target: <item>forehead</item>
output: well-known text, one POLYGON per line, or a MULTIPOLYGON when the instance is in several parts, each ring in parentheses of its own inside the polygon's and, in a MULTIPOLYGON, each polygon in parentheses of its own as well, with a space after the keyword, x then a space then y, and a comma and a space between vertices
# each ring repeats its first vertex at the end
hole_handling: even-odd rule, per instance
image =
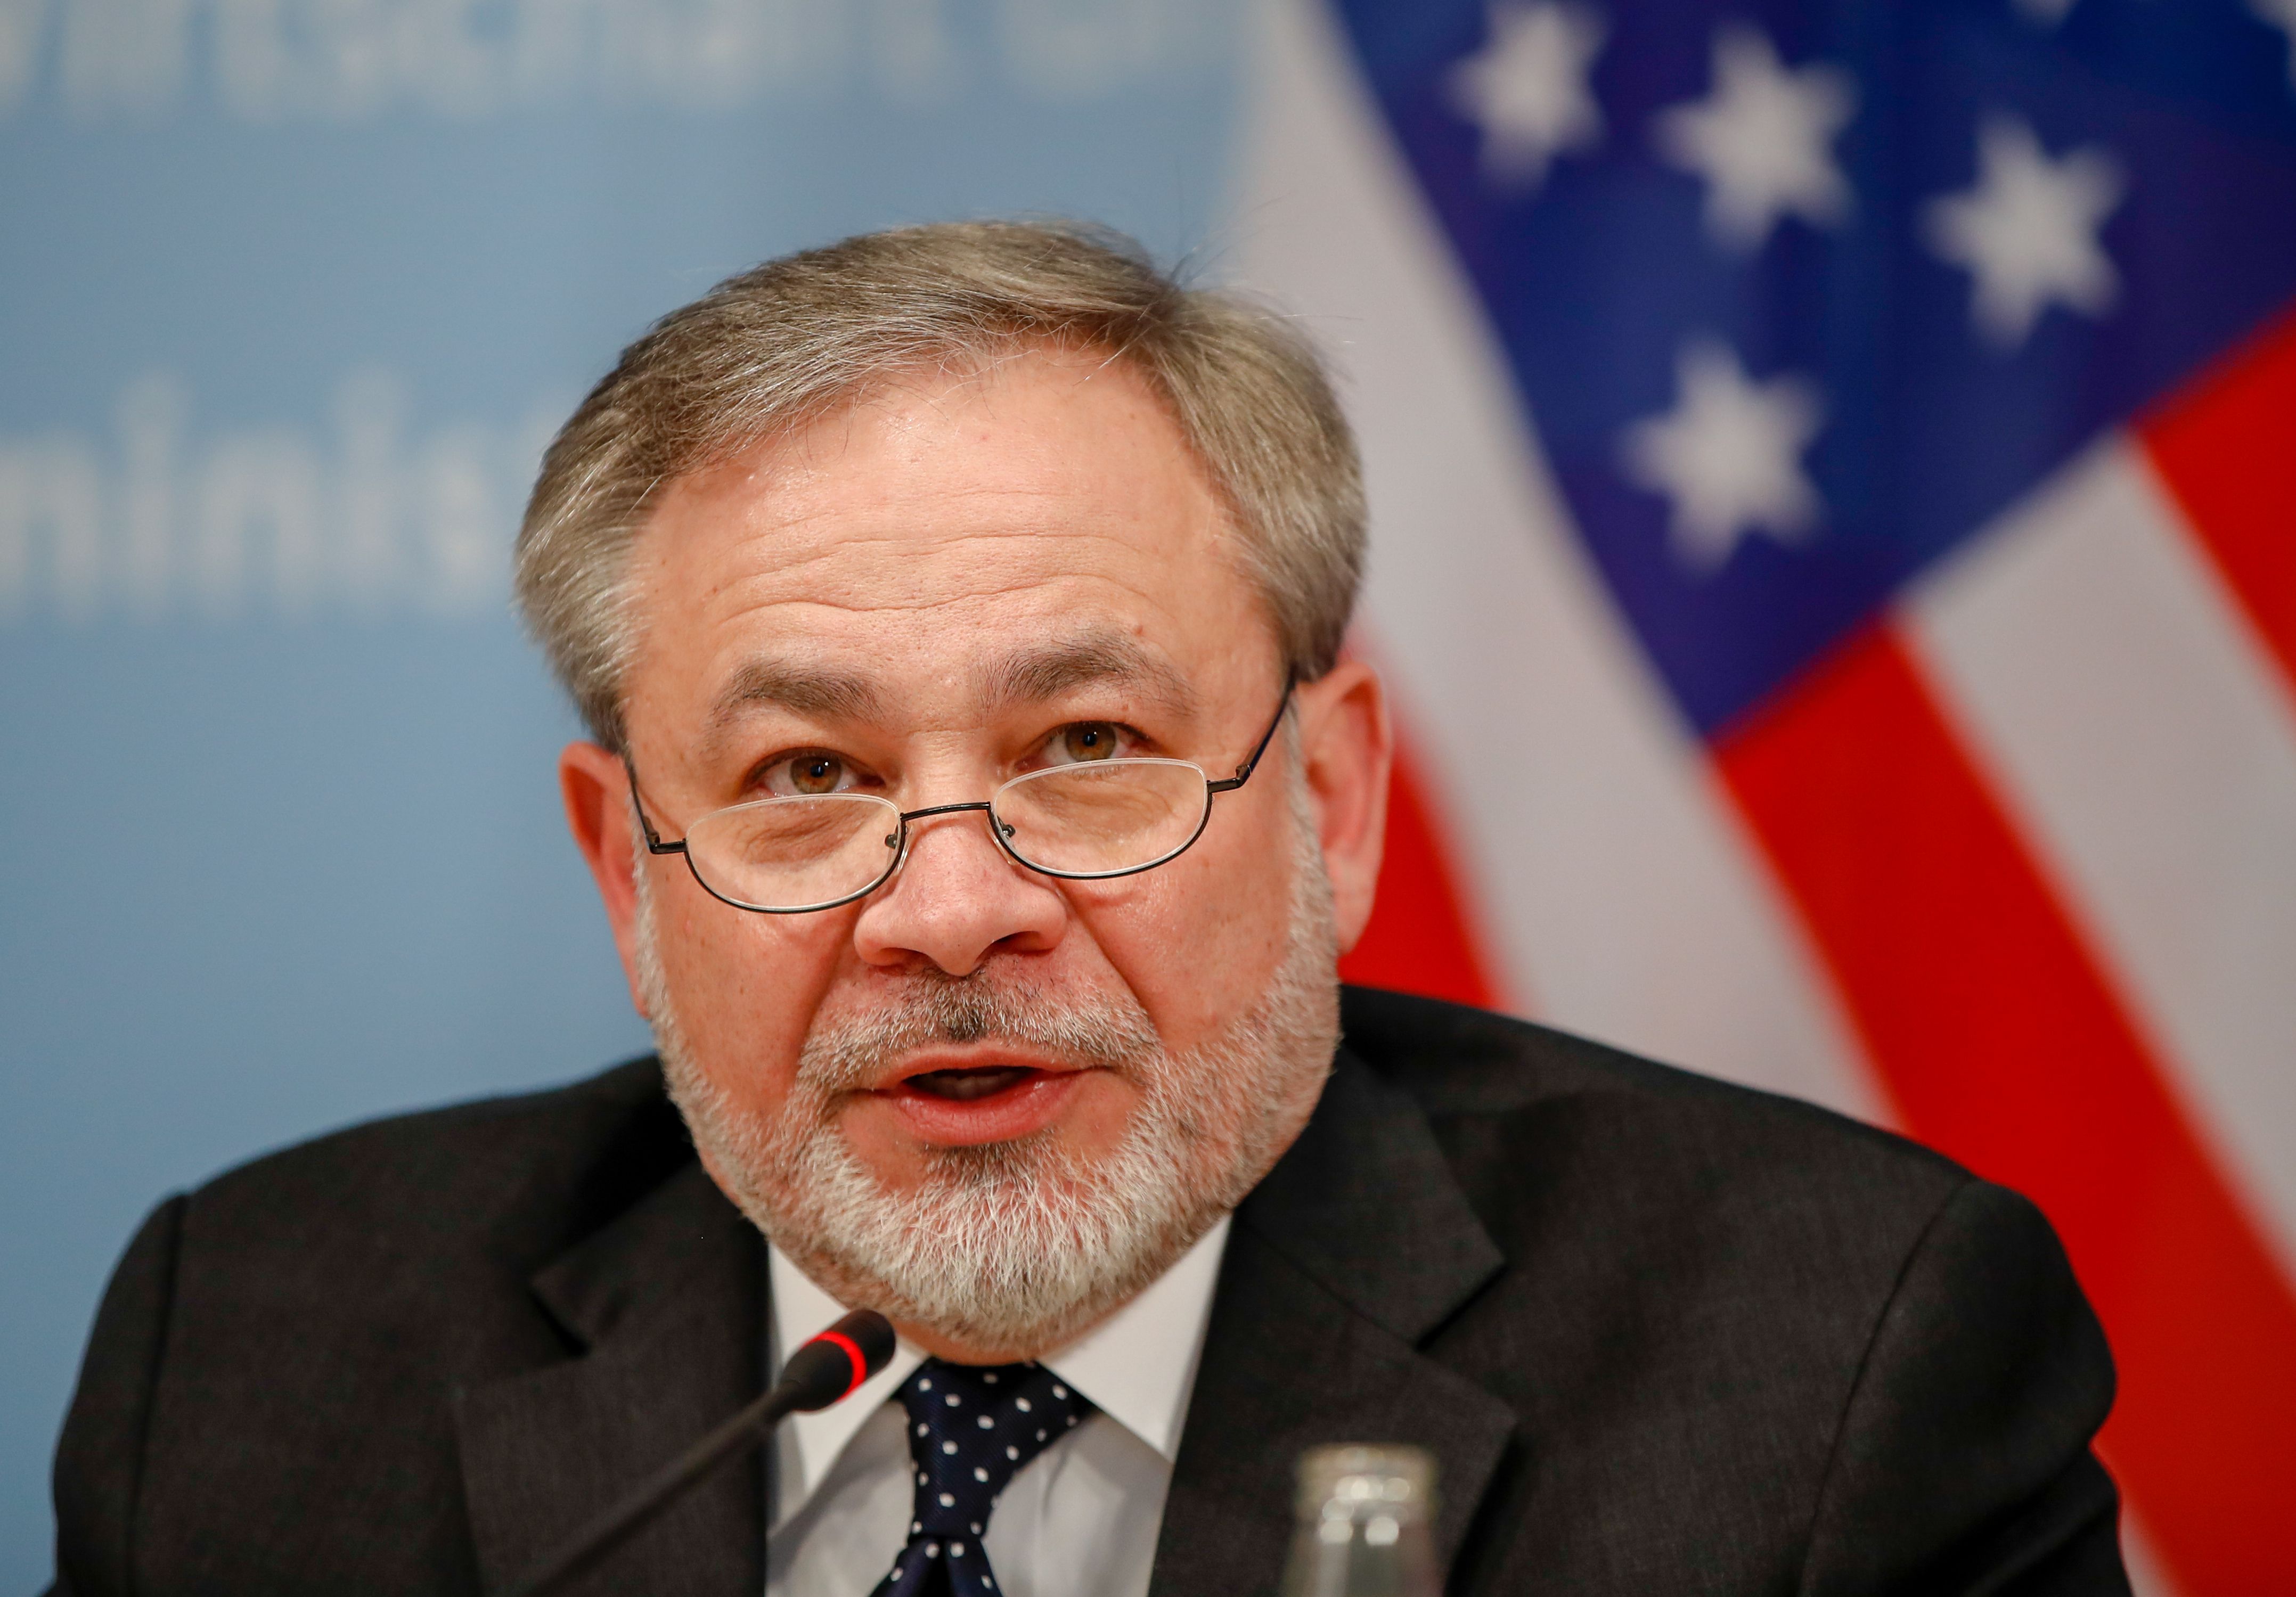
POLYGON ((976 375, 908 381, 668 489, 631 553, 640 642, 629 684, 632 700, 677 717, 765 655, 891 677, 907 692, 957 695, 988 661, 1052 636, 1120 635, 1190 678, 1222 675, 1267 647, 1271 634, 1237 561, 1234 531, 1217 493, 1160 400, 1133 370, 1096 356, 1030 353, 976 375))

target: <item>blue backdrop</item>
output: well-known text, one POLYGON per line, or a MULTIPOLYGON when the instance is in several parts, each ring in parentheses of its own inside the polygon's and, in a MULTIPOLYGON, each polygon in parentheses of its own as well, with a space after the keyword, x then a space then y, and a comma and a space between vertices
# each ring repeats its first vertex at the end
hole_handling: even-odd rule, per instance
POLYGON ((46 1462, 102 1280, 139 1216, 162 1195, 267 1148, 388 1110, 570 1077, 644 1045, 586 880, 557 816, 552 756, 573 725, 507 611, 507 548, 541 443, 586 386, 649 320, 758 258, 889 223, 986 213, 1085 213, 1133 231, 1166 258, 1210 248, 1236 119, 1242 19, 1216 0, 0 0, 0 1589, 37 1590, 50 1571, 46 1462))

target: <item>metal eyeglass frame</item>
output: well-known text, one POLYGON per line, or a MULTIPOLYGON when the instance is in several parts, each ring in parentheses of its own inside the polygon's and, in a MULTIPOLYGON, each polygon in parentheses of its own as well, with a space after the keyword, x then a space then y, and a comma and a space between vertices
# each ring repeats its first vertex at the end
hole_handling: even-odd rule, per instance
MULTIPOLYGON (((1140 873, 1170 862, 1192 847, 1208 827, 1214 797, 1242 788, 1255 771, 1289 708, 1297 684, 1297 673, 1289 671, 1276 712, 1250 752, 1232 778, 1215 780, 1195 766, 1205 781, 1207 798, 1197 825, 1185 840, 1157 858, 1138 865, 1106 872, 1069 872, 1047 868, 1022 857, 1009 843, 1012 828, 996 820, 993 809, 995 798, 898 811, 897 832, 887 839, 893 854, 884 871, 868 885, 850 894, 818 904, 789 907, 762 906, 731 898, 713 887, 696 866, 685 838, 664 841, 653 828, 640 795, 634 764, 627 753, 621 755, 634 806, 650 856, 683 856, 695 881, 714 898, 739 910, 767 914, 810 913, 833 909, 865 897, 892 879, 906 858, 911 821, 946 815, 980 812, 990 816, 989 832, 1007 856, 1031 872, 1060 880, 1108 880, 1140 873)), ((1164 763, 1194 765, 1186 760, 1164 763)))

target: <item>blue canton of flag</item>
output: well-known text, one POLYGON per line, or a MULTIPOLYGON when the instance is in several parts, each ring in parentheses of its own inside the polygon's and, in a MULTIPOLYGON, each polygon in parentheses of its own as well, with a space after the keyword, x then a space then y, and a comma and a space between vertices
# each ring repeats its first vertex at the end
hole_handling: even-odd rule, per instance
POLYGON ((1676 0, 1604 6, 1583 0, 1434 0, 1409 6, 1344 0, 1339 7, 1376 97, 1488 311, 1584 537, 1624 611, 1692 723, 1711 736, 1887 604, 1908 579, 1983 527, 2103 430, 2132 416, 2296 294, 2296 0, 1927 0, 1923 4, 1676 0))

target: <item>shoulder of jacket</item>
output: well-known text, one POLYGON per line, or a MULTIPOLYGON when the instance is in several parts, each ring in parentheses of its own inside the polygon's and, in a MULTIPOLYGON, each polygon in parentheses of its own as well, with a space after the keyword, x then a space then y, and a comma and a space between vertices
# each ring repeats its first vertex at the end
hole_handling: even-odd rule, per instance
POLYGON ((189 1193, 184 1223, 188 1237, 244 1246, 358 1238, 377 1241, 516 1221, 527 1210, 544 1229, 578 1234, 650 1190, 693 1155, 682 1122, 663 1089, 659 1065, 649 1056, 554 1089, 494 1097, 360 1123, 254 1159, 218 1175, 189 1193))
POLYGON ((1647 1127, 1653 1138, 1709 1146, 1721 1163, 1735 1163, 1734 1154, 1767 1169, 1836 1169, 1846 1178, 1904 1182, 1935 1201, 1973 1178, 1955 1162, 1912 1140, 1810 1102, 1667 1065, 1562 1030, 1473 1008, 1352 987, 1342 995, 1346 1044, 1378 1073, 1414 1098, 1447 1143, 1447 1127, 1461 1122, 1501 1123, 1548 1112, 1598 1119, 1613 1126, 1647 1127))

